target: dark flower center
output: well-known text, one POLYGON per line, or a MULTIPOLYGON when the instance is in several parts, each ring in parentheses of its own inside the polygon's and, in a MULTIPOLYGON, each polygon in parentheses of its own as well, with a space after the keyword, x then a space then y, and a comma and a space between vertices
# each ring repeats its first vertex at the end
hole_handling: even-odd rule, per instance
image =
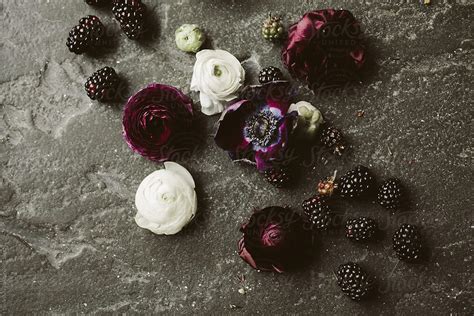
POLYGON ((153 117, 150 117, 147 125, 148 128, 151 132, 151 134, 157 134, 159 135, 163 129, 164 126, 162 118, 155 117, 151 116, 153 117))
POLYGON ((277 138, 278 126, 279 119, 269 109, 265 109, 258 112, 249 117, 246 121, 244 131, 246 137, 253 143, 262 147, 267 147, 277 138))
POLYGON ((144 114, 142 118, 142 123, 141 121, 142 127, 146 130, 148 134, 152 139, 161 137, 163 132, 165 128, 165 124, 164 120, 159 114, 154 112, 155 111, 149 111, 144 114))

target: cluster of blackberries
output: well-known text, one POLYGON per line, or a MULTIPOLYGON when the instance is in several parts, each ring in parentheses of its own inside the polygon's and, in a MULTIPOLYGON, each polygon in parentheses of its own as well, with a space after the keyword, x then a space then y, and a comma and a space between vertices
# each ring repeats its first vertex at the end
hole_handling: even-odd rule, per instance
MULTIPOLYGON (((337 180, 336 174, 319 182, 317 186, 317 194, 301 202, 306 221, 311 229, 317 232, 324 231, 330 228, 336 217, 330 206, 331 201, 337 197, 351 200, 364 199, 372 199, 385 208, 394 211, 400 209, 404 204, 406 197, 400 180, 392 178, 385 181, 377 187, 375 176, 366 166, 358 165, 337 180)), ((356 263, 349 262, 340 266, 336 272, 337 281, 343 292, 347 294, 352 300, 359 300, 367 296, 372 291, 374 284, 373 278, 356 263)), ((403 224, 394 233, 392 239, 394 252, 400 260, 411 262, 421 259, 423 246, 421 235, 417 227, 410 224, 403 224)), ((373 218, 363 216, 356 218, 348 218, 345 223, 345 236, 350 240, 356 242, 367 242, 375 239, 379 231, 377 223, 373 218)), ((292 178, 288 168, 279 168, 265 171, 265 176, 268 181, 279 187, 283 186, 292 178)), ((342 148, 342 136, 332 128, 328 128, 327 132, 322 134, 327 140, 328 147, 342 148)))
MULTIPOLYGON (((87 4, 101 6, 113 3, 112 11, 121 28, 130 39, 139 39, 144 32, 145 16, 145 7, 140 0, 109 0, 86 0, 87 4)), ((67 45, 70 51, 77 54, 82 54, 93 50, 103 46, 105 37, 105 27, 97 16, 90 15, 81 19, 78 24, 72 28, 67 39, 67 45)))
MULTIPOLYGON (((319 217, 323 218, 327 218, 328 208, 326 201, 334 196, 352 199, 368 197, 372 194, 376 185, 374 176, 368 168, 360 165, 348 172, 337 181, 335 176, 329 177, 321 182, 317 185, 318 195, 303 202, 303 208, 311 222, 319 222, 319 217)), ((403 199, 402 188, 399 180, 393 179, 389 179, 378 188, 378 202, 383 206, 390 209, 395 209, 401 205, 403 199)), ((361 228, 365 231, 370 230, 370 232, 365 232, 361 235, 373 237, 374 233, 372 231, 376 229, 375 223, 372 223, 373 220, 365 218, 351 220, 353 225, 357 223, 357 226, 351 225, 352 231, 346 235, 351 239, 354 234, 354 229, 356 229, 356 234, 361 228)), ((326 226, 321 228, 326 229, 330 226, 330 221, 326 226)), ((360 240, 359 236, 356 240, 360 240)))
MULTIPOLYGON (((392 178, 385 181, 377 188, 375 178, 370 170, 366 166, 359 165, 345 174, 338 181, 335 176, 329 177, 319 182, 317 186, 318 196, 318 201, 325 200, 334 196, 351 199, 370 198, 376 194, 376 199, 379 204, 384 207, 391 210, 397 210, 403 205, 405 197, 403 188, 401 182, 397 179, 392 178)), ((308 201, 314 201, 314 197, 302 203, 305 211, 316 210, 313 206, 309 209, 308 201)), ((367 225, 363 227, 372 227, 375 225, 367 225)), ((316 214, 312 214, 311 217, 314 218, 316 214)))
MULTIPOLYGON (((329 205, 329 201, 336 196, 351 199, 375 196, 375 198, 380 205, 391 210, 399 209, 406 198, 400 181, 396 179, 388 179, 377 188, 374 175, 367 167, 357 166, 337 180, 335 176, 330 177, 320 182, 317 187, 318 194, 306 200, 302 204, 306 220, 314 231, 327 230, 331 225, 334 215, 329 205)), ((373 286, 372 278, 355 263, 350 262, 340 266, 336 273, 339 286, 351 299, 358 300, 369 294, 373 286)), ((411 262, 421 259, 423 246, 421 235, 417 227, 410 224, 403 224, 393 235, 393 249, 400 260, 411 262)), ((349 239, 356 242, 364 242, 373 240, 379 230, 376 222, 372 217, 349 218, 345 223, 345 236, 349 239)))
MULTIPOLYGON (((337 282, 343 292, 352 299, 357 301, 369 296, 374 286, 373 278, 356 263, 350 262, 339 266, 336 272, 337 282)), ((416 226, 408 224, 404 224, 393 234, 393 247, 399 259, 410 262, 418 260, 421 255, 422 247, 421 236, 416 226)), ((346 226, 346 230, 349 226, 351 231, 348 230, 347 233, 352 235, 355 240, 365 240, 369 233, 374 231, 371 229, 363 229, 363 227, 367 227, 375 225, 372 219, 362 218, 356 221, 350 220, 346 226), (353 231, 356 226, 359 226, 358 232, 353 231)))
MULTIPOLYGON (((86 4, 97 6, 103 6, 112 5, 112 11, 122 30, 130 39, 137 40, 142 36, 145 30, 145 7, 140 0, 85 0, 86 4)), ((96 51, 105 45, 105 27, 97 16, 89 15, 80 19, 78 24, 72 28, 67 39, 66 44, 70 51, 76 54, 80 54, 96 51)), ((118 91, 120 84, 120 80, 115 70, 111 67, 104 67, 93 73, 87 80, 85 84, 85 89, 89 97, 93 100, 97 100, 101 102, 114 101, 118 99, 118 91)))

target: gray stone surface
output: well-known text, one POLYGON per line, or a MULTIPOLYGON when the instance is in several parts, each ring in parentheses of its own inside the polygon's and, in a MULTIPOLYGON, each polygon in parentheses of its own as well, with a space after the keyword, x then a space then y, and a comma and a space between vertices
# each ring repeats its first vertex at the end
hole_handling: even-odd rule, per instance
POLYGON ((120 33, 109 12, 95 9, 78 0, 5 0, 0 3, 1 28, 0 115, 0 237, 2 248, 1 312, 5 314, 59 312, 71 313, 110 312, 225 314, 232 313, 285 314, 289 313, 338 315, 351 314, 473 314, 473 235, 472 206, 473 38, 474 5, 472 1, 436 1, 428 8, 415 1, 178 0, 144 1, 152 14, 154 37, 143 43, 132 42, 120 33), (200 200, 199 215, 195 223, 176 236, 159 237, 134 225, 134 193, 142 178, 160 166, 131 153, 121 137, 121 104, 109 106, 90 101, 83 90, 83 81, 96 69, 110 64, 127 80, 130 92, 154 81, 175 85, 188 93, 194 58, 175 49, 174 30, 183 23, 201 24, 211 39, 212 47, 225 49, 251 64, 281 66, 278 48, 260 41, 259 25, 269 11, 284 14, 285 21, 295 21, 307 10, 332 6, 350 9, 363 24, 375 65, 373 75, 353 93, 315 95, 305 89, 302 98, 312 102, 349 136, 352 152, 342 160, 329 157, 326 164, 316 158, 295 189, 279 190, 270 186, 250 167, 233 164, 213 143, 212 136, 217 118, 206 118, 205 145, 190 159, 182 162, 196 178, 200 200), (318 247, 318 258, 307 270, 283 275, 253 272, 236 254, 236 243, 240 235, 238 228, 254 209, 271 204, 299 207, 301 201, 311 195, 317 180, 337 169, 342 173, 359 162, 371 166, 379 177, 399 176, 411 190, 412 210, 394 217, 375 205, 343 205, 342 213, 370 215, 378 219, 388 236, 370 247, 350 244, 339 230, 322 237, 318 247), (117 38, 116 49, 98 57, 78 56, 69 53, 64 43, 68 30, 86 14, 97 14, 117 38), (340 262, 358 261, 378 278, 377 296, 366 303, 353 303, 339 291, 332 272, 340 262), (432 254, 428 263, 413 265, 398 262, 391 249, 390 235, 402 221, 420 224, 432 254), (364 118, 355 117, 358 110, 365 110, 364 118))

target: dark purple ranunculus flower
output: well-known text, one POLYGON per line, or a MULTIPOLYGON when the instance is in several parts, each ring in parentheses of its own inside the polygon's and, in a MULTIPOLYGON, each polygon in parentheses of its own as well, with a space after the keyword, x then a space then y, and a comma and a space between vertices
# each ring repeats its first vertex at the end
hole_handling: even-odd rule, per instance
POLYGON ((290 105, 291 92, 289 83, 285 81, 278 81, 259 86, 249 87, 241 93, 241 99, 227 108, 220 121, 215 138, 216 145, 228 152, 233 160, 245 160, 256 164, 259 171, 269 169, 274 161, 282 160, 288 145, 289 139, 294 127, 297 116, 297 112, 287 113, 290 105))
POLYGON ((175 87, 154 83, 152 83, 129 98, 125 106, 123 117, 123 132, 124 138, 129 146, 132 150, 149 159, 155 161, 160 162, 176 158, 173 156, 188 149, 189 143, 189 135, 193 120, 193 115, 192 100, 175 87))
POLYGON ((342 84, 348 81, 356 79, 358 70, 362 67, 365 61, 365 51, 362 41, 362 32, 359 24, 350 11, 344 10, 325 9, 312 11, 305 14, 300 21, 289 28, 288 39, 282 51, 282 58, 283 62, 293 76, 307 82, 314 90, 323 84, 342 84))
POLYGON ((240 257, 255 269, 266 271, 282 272, 297 268, 307 263, 310 258, 311 235, 310 230, 305 229, 304 222, 301 217, 290 209, 276 206, 272 206, 254 212, 248 223, 245 224, 240 228, 244 235, 240 240, 238 244, 238 249, 240 257))

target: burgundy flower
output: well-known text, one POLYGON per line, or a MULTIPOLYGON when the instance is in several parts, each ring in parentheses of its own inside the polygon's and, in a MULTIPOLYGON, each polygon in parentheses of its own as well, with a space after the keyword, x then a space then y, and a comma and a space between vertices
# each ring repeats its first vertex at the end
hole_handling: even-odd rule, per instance
POLYGON ((189 136, 193 118, 192 100, 177 89, 171 86, 153 83, 132 96, 128 101, 125 106, 123 117, 123 135, 129 147, 134 151, 151 160, 159 162, 172 159, 176 155, 184 150, 187 150, 191 142, 189 136))
POLYGON ((310 258, 311 235, 309 230, 305 229, 303 220, 298 214, 287 208, 272 206, 255 212, 250 218, 249 222, 243 225, 241 229, 244 235, 240 240, 238 244, 239 252, 240 257, 255 269, 266 271, 271 271, 282 272, 297 268, 307 263, 310 258))
POLYGON ((228 152, 233 160, 246 160, 256 164, 259 170, 264 170, 270 168, 272 163, 283 158, 297 116, 296 112, 288 113, 291 95, 289 82, 279 81, 260 86, 250 87, 243 91, 242 98, 227 109, 220 120, 215 139, 217 145, 228 152))
POLYGON ((319 87, 323 84, 342 84, 357 78, 357 72, 363 66, 365 59, 365 51, 362 42, 362 32, 359 24, 350 11, 344 10, 325 9, 312 11, 305 14, 300 21, 289 28, 288 39, 282 53, 283 62, 293 76, 306 82, 314 89, 319 87))

